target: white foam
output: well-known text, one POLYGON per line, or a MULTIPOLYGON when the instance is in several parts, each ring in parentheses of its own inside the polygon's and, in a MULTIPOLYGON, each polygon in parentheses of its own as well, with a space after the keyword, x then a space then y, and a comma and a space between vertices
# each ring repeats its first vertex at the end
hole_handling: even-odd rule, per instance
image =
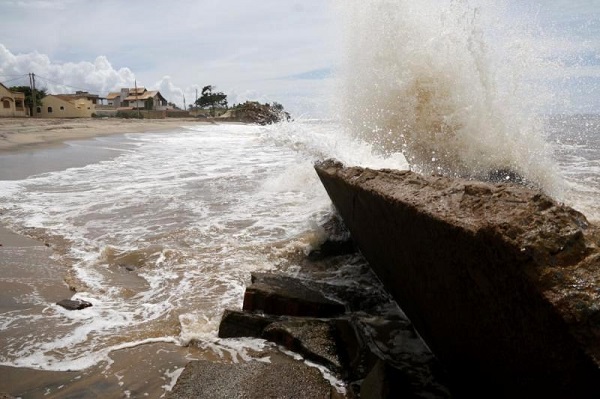
MULTIPOLYGON (((169 372, 170 371, 165 371, 165 376, 168 382, 168 383, 162 386, 163 389, 168 392, 172 391, 177 381, 177 380, 184 370, 184 368, 175 368, 173 371, 169 372)), ((161 397, 165 395, 163 393, 163 395, 161 397)))

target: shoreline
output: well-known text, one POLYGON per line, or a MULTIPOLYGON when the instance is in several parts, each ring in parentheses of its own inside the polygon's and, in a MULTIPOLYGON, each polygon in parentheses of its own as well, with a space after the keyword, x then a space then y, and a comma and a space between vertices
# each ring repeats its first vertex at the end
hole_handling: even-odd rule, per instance
POLYGON ((194 124, 198 125, 227 124, 236 122, 205 120, 199 120, 195 118, 153 119, 90 118, 74 119, 10 118, 0 118, 0 155, 39 149, 60 145, 66 141, 77 140, 127 133, 154 133, 166 131, 187 125, 194 124))
MULTIPOLYGON (((0 398, 4 393, 18 396, 58 398, 67 393, 81 394, 92 388, 92 397, 121 397, 123 393, 120 383, 123 377, 137 396, 164 394, 168 374, 184 367, 189 357, 196 358, 198 350, 192 347, 183 347, 166 343, 157 343, 114 351, 110 356, 111 364, 102 363, 89 369, 77 371, 49 371, 17 366, 0 365, 0 373, 6 377, 0 381, 0 398), (132 370, 124 378, 124 370, 132 370)), ((148 119, 144 120, 112 118, 64 119, 0 118, 0 157, 42 151, 46 149, 64 146, 66 141, 89 140, 99 137, 131 133, 160 133, 180 128, 187 125, 203 125, 230 124, 225 121, 199 120, 192 118, 162 119, 148 119)), ((0 311, 8 311, 21 306, 15 298, 39 291, 50 304, 73 295, 65 281, 66 268, 52 260, 52 250, 45 242, 17 232, 4 221, 0 210, 0 270, 2 274, 0 285, 3 293, 0 297, 0 311)), ((40 313, 44 306, 40 304, 40 313)))

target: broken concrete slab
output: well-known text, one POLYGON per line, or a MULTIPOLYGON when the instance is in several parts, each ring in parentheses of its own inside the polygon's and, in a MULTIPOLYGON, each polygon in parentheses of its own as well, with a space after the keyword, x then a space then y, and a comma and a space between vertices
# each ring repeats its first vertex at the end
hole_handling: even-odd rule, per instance
POLYGON ((600 395, 600 292, 600 275, 599 232, 579 212, 557 203, 542 193, 516 184, 493 184, 436 176, 421 176, 410 171, 374 170, 355 167, 347 168, 333 160, 316 165, 316 171, 359 248, 386 287, 406 313, 428 345, 447 368, 460 391, 472 394, 472 381, 478 381, 488 387, 485 395, 511 397, 538 396, 559 397, 600 395))

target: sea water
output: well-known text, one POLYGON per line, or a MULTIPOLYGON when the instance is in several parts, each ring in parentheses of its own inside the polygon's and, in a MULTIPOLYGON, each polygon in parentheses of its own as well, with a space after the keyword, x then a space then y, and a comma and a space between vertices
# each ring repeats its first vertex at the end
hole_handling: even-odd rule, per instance
MULTIPOLYGON (((7 173, 0 182, 0 210, 5 226, 46 243, 52 250, 55 263, 62 266, 63 280, 74 292, 73 298, 90 302, 94 306, 78 311, 67 311, 48 298, 35 280, 23 282, 30 288, 14 300, 20 305, 0 314, 0 328, 3 344, 0 350, 0 365, 52 371, 83 370, 100 365, 110 365, 120 350, 155 343, 201 347, 217 356, 246 359, 245 349, 257 347, 255 341, 218 340, 218 326, 224 309, 239 309, 252 271, 280 271, 294 275, 301 273, 299 260, 324 240, 324 233, 319 226, 331 211, 331 204, 313 169, 314 161, 332 156, 350 164, 354 159, 369 167, 407 168, 402 155, 386 158, 372 157, 370 147, 341 136, 338 124, 324 121, 305 121, 272 126, 191 124, 165 133, 128 134, 67 143, 66 147, 40 150, 34 156, 45 160, 52 171, 33 174, 24 179, 15 175, 15 164, 27 162, 33 155, 25 153, 0 158, 0 164, 7 173)), ((363 270, 364 263, 350 264, 321 278, 354 284, 363 270)))
MULTIPOLYGON (((239 309, 251 271, 295 271, 290 255, 307 252, 323 239, 319 224, 331 210, 330 202, 313 169, 314 161, 332 156, 349 165, 403 169, 408 167, 404 158, 372 155, 372 149, 343 137, 341 125, 322 121, 300 121, 267 127, 244 125, 190 125, 170 132, 98 138, 88 149, 85 142, 70 143, 72 153, 114 148, 115 156, 96 163, 31 176, 22 180, 0 181, 0 205, 3 222, 16 230, 51 244, 56 260, 64 266, 65 280, 76 292, 74 298, 89 301, 94 306, 77 312, 67 311, 35 294, 19 299, 41 310, 32 313, 29 308, 1 313, 2 334, 8 338, 0 350, 0 364, 54 370, 78 370, 107 360, 110 351, 147 342, 169 342, 184 346, 194 341, 215 343, 220 316, 225 308, 239 309)), ((600 116, 551 117, 546 124, 562 175, 568 183, 567 203, 582 211, 593 221, 600 216, 596 198, 600 192, 599 167, 600 116)))
MULTIPOLYGON (((347 164, 376 168, 412 169, 420 172, 475 177, 497 168, 511 168, 541 190, 584 213, 592 221, 600 221, 600 163, 600 115, 548 115, 547 106, 553 95, 548 87, 524 74, 524 70, 553 68, 531 42, 533 36, 504 4, 477 8, 462 0, 446 3, 431 0, 422 2, 364 1, 359 6, 348 2, 340 12, 344 36, 333 120, 302 120, 265 127, 245 125, 187 125, 169 132, 105 137, 89 142, 72 142, 64 151, 76 157, 90 153, 89 159, 46 172, 0 181, 0 207, 3 222, 15 230, 49 243, 56 261, 64 267, 66 283, 76 291, 75 298, 91 302, 94 306, 77 312, 66 311, 40 295, 27 295, 16 299, 25 306, 0 314, 0 329, 5 342, 0 349, 0 364, 48 370, 80 370, 105 362, 120 349, 159 342, 175 345, 200 345, 212 351, 244 354, 244 343, 216 339, 218 324, 224 308, 239 308, 252 271, 279 271, 294 275, 302 272, 295 260, 318 245, 324 237, 319 225, 333 208, 314 171, 313 162, 332 157, 347 164)), ((325 277, 339 283, 353 273, 325 277)))

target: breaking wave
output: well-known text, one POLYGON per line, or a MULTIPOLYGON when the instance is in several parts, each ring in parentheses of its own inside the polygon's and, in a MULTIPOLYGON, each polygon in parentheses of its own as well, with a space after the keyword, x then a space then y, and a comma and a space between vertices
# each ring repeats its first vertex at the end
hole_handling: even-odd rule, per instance
POLYGON ((531 76, 556 67, 545 58, 535 39, 535 27, 528 18, 521 17, 505 2, 484 2, 424 0, 420 2, 367 0, 362 2, 345 2, 339 6, 342 17, 344 61, 340 71, 340 99, 341 118, 346 127, 354 136, 372 144, 383 154, 404 153, 413 170, 425 173, 439 173, 454 176, 482 177, 499 170, 511 170, 551 194, 558 195, 561 190, 561 180, 544 136, 541 116, 552 99, 552 92, 546 88, 542 81, 531 76))

